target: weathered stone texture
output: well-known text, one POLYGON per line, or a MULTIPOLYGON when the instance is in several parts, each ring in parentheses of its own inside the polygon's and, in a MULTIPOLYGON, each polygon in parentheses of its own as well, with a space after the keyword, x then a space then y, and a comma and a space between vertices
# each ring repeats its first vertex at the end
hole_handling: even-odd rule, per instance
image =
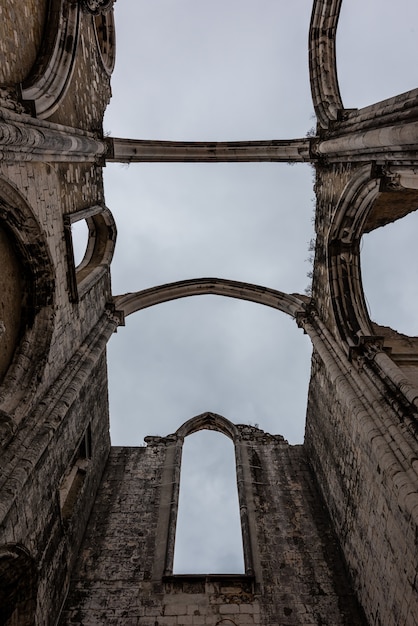
POLYGON ((108 422, 102 417, 108 415, 106 363, 102 358, 79 391, 77 399, 67 410, 65 420, 53 419, 53 407, 45 406, 36 421, 28 421, 1 457, 0 544, 23 544, 33 556, 37 564, 39 579, 38 591, 37 624, 53 624, 62 602, 69 574, 79 545, 108 452, 109 446, 108 422), (92 444, 91 459, 87 462, 86 473, 71 515, 64 520, 60 511, 59 488, 65 475, 72 466, 74 452, 87 425, 90 424, 92 444))
POLYGON ((80 32, 79 51, 76 57, 73 75, 71 81, 71 87, 67 92, 58 110, 51 116, 50 121, 88 130, 102 132, 102 122, 105 109, 110 99, 111 94, 110 85, 110 79, 103 67, 94 31, 94 19, 91 15, 82 13, 80 24, 80 32), (89 88, 85 89, 87 84, 89 88))
MULTIPOLYGON (((418 597, 416 591, 416 522, 400 488, 393 483, 393 475, 404 476, 401 466, 396 467, 396 458, 391 452, 391 445, 398 450, 397 432, 408 429, 386 413, 383 404, 380 410, 386 433, 384 437, 379 435, 364 415, 358 412, 346 395, 342 396, 339 389, 330 380, 323 362, 314 353, 312 375, 309 393, 305 445, 327 505, 362 604, 372 614, 370 607, 375 607, 371 624, 414 624, 418 619, 418 597)), ((403 461, 407 467, 415 455, 411 449, 411 459, 403 461)), ((405 432, 405 436, 413 443, 413 438, 405 432)))
POLYGON ((42 394, 59 372, 76 347, 89 333, 103 312, 106 303, 110 298, 110 283, 109 278, 106 274, 82 299, 78 305, 74 305, 69 302, 69 287, 68 280, 69 264, 73 262, 67 255, 64 237, 63 214, 88 207, 103 202, 103 189, 100 169, 95 166, 81 164, 68 166, 36 163, 7 165, 0 163, 0 176, 14 186, 33 210, 46 238, 53 267, 56 291, 52 294, 55 301, 52 339, 46 367, 42 381, 38 381, 37 395, 42 394))
POLYGON ((20 83, 27 75, 34 63, 41 44, 48 0, 9 0, 0 5, 0 29, 2 41, 1 47, 7 54, 2 54, 0 66, 0 85, 12 85, 20 83))
POLYGON ((366 624, 352 592, 337 543, 305 457, 302 446, 290 446, 279 437, 274 437, 249 427, 242 427, 250 465, 255 507, 255 581, 246 576, 174 576, 156 581, 152 575, 155 559, 158 519, 161 514, 160 489, 166 446, 163 442, 143 448, 117 448, 112 451, 92 514, 74 575, 68 602, 62 618, 61 624, 95 625, 103 623, 169 626, 173 624, 216 624, 226 617, 237 624, 344 625, 366 624))

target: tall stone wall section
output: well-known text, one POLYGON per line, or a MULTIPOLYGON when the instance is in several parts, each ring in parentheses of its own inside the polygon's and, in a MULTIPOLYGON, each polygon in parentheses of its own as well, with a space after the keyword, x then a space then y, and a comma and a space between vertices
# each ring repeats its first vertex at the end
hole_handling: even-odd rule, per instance
MULTIPOLYGON (((316 223, 317 243, 313 287, 313 302, 328 335, 327 351, 321 354, 314 347, 308 400, 305 447, 350 570, 359 599, 371 624, 382 625, 414 624, 418 620, 417 569, 417 505, 414 473, 418 434, 413 388, 417 379, 416 357, 417 351, 416 338, 408 338, 391 329, 370 322, 369 335, 362 344, 349 337, 346 346, 340 339, 345 329, 338 325, 335 311, 339 304, 334 302, 329 278, 332 225, 339 219, 340 199, 344 191, 359 171, 360 165, 345 164, 318 167, 316 184, 317 204, 316 223)), ((396 190, 387 190, 383 179, 375 204, 363 228, 364 233, 403 215, 410 203, 396 190)), ((349 308, 350 294, 348 290, 344 295, 349 308)), ((358 295, 362 296, 362 286, 359 282, 358 295)), ((351 249, 361 249, 358 241, 351 249)), ((342 246, 340 254, 349 254, 342 246)))
POLYGON ((351 588, 338 545, 301 446, 289 446, 280 436, 272 436, 250 427, 241 427, 248 452, 254 510, 250 518, 250 530, 255 547, 254 564, 255 575, 173 575, 155 578, 155 558, 159 538, 157 529, 162 513, 162 490, 163 468, 172 439, 156 438, 146 447, 112 449, 73 576, 68 600, 61 619, 61 625, 88 626, 103 624, 113 625, 164 626, 233 624, 246 626, 251 624, 301 626, 324 624, 336 626, 365 624, 351 588))
MULTIPOLYGON (((102 168, 98 162, 68 163, 3 159, 0 163, 0 193, 1 227, 7 263, 12 251, 20 264, 24 289, 20 311, 8 299, 3 304, 15 307, 16 316, 20 315, 12 358, 2 371, 7 370, 0 381, 0 437, 2 446, 0 459, 0 623, 49 626, 55 624, 68 588, 69 576, 81 541, 110 447, 106 344, 118 322, 112 318, 109 270, 105 268, 77 301, 71 293, 69 277, 75 266, 65 238, 64 216, 94 206, 104 207, 102 168), (40 294, 40 285, 49 292, 40 294), (43 254, 43 266, 38 260, 43 254)), ((39 66, 39 56, 46 39, 55 39, 47 17, 48 6, 65 7, 76 3, 12 0, 0 8, 0 118, 11 111, 35 116, 32 104, 19 102, 20 84, 39 66)), ((110 97, 109 78, 102 65, 97 47, 92 16, 81 12, 78 49, 67 93, 50 121, 101 134, 103 114, 110 97)), ((6 292, 15 276, 6 264, 1 270, 1 284, 6 292)))
MULTIPOLYGON (((379 439, 362 415, 352 408, 330 379, 325 365, 318 355, 314 353, 312 375, 309 393, 306 441, 307 452, 312 463, 346 559, 361 603, 370 617, 370 623, 379 625, 414 624, 418 618, 418 607, 416 557, 416 523, 400 490, 401 484, 393 480, 393 472, 400 479, 402 470, 394 469, 387 450, 386 442, 379 439), (390 461, 394 472, 388 471, 390 461)), ((403 426, 394 419, 388 437, 396 445, 396 432, 403 426)))

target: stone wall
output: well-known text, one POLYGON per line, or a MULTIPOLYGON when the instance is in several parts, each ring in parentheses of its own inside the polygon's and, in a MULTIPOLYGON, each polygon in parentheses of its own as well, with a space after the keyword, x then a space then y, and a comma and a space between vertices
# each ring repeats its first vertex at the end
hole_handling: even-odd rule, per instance
POLYGON ((351 573, 358 596, 371 624, 390 626, 416 623, 418 619, 418 598, 416 584, 416 535, 417 531, 414 489, 407 486, 406 473, 413 464, 417 453, 416 434, 408 432, 408 425, 397 418, 380 398, 380 419, 384 435, 380 435, 365 411, 349 393, 330 377, 328 369, 318 354, 314 353, 311 384, 309 389, 305 445, 351 573), (408 456, 401 440, 401 431, 412 446, 408 456))
POLYGON ((68 600, 61 619, 61 625, 135 624, 145 626, 168 626, 194 624, 279 625, 365 625, 353 594, 337 543, 301 446, 289 446, 281 437, 268 435, 254 427, 239 427, 248 456, 245 469, 251 477, 251 496, 248 505, 254 557, 254 575, 175 575, 156 577, 155 572, 161 568, 155 561, 156 552, 161 552, 159 542, 167 540, 159 534, 164 498, 163 472, 174 438, 152 438, 147 447, 112 449, 73 576, 68 600))
POLYGON ((0 508, 0 546, 22 545, 26 548, 34 560, 38 574, 36 615, 28 623, 53 625, 65 596, 68 578, 84 529, 108 452, 109 446, 106 362, 103 355, 78 391, 77 398, 69 406, 62 387, 61 393, 52 397, 49 404, 44 402, 19 431, 2 455, 1 461, 0 508), (60 498, 60 489, 76 463, 80 441, 87 429, 91 435, 91 450, 83 468, 83 474, 75 490, 71 510, 64 515, 60 498), (64 395, 62 406, 58 406, 60 396, 64 395))

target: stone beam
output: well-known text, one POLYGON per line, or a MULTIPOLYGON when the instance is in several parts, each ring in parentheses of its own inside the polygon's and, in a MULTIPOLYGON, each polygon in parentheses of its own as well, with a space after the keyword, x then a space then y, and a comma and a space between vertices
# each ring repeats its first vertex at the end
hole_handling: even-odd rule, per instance
POLYGON ((259 161, 292 162, 311 162, 309 138, 289 140, 221 142, 197 142, 157 141, 111 138, 107 138, 109 149, 106 157, 106 161, 123 163, 140 162, 255 162, 259 161))

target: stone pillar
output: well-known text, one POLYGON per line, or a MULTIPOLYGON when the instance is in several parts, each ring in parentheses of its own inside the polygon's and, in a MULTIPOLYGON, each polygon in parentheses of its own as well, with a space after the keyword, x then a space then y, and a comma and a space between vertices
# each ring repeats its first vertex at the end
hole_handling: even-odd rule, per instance
POLYGON ((310 139, 237 142, 187 142, 165 141, 152 141, 112 138, 108 138, 109 149, 106 157, 106 161, 127 163, 134 162, 248 162, 265 161, 288 162, 310 162, 310 139))

